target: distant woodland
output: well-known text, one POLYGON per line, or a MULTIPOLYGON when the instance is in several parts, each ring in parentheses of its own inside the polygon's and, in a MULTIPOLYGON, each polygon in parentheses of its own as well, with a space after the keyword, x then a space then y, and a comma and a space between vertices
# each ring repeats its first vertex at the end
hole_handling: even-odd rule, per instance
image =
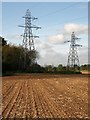
MULTIPOLYGON (((36 50, 30 51, 29 50, 22 47, 23 46, 18 46, 7 44, 7 42, 4 38, 0 37, 0 51, 2 54, 2 74, 5 75, 11 74, 14 73, 24 73, 22 72, 26 73, 24 72, 33 73, 65 73, 65 71, 67 72, 67 67, 62 65, 63 64, 59 64, 57 67, 53 65, 47 65, 43 67, 44 66, 39 65, 36 61, 39 57, 39 53, 36 50)), ((87 71, 89 70, 90 72, 90 64, 85 64, 80 66, 80 71, 87 71)), ((71 72, 69 71, 68 71, 69 74, 71 72)))

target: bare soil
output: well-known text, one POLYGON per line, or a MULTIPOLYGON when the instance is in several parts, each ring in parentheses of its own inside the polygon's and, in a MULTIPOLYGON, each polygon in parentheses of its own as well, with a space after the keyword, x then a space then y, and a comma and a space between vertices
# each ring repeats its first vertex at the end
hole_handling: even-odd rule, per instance
POLYGON ((2 109, 2 114, 3 118, 53 118, 87 118, 88 116, 88 75, 64 75, 36 74, 23 74, 19 75, 20 74, 13 76, 3 77, 2 82, 2 97, 3 95, 2 104, 3 102, 2 109))

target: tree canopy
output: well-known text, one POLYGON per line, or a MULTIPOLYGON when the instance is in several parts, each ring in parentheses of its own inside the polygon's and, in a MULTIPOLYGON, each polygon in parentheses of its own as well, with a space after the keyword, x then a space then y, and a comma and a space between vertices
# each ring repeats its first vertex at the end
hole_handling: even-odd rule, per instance
POLYGON ((18 72, 16 71, 21 72, 25 72, 30 70, 31 65, 35 63, 36 59, 37 57, 38 59, 38 52, 34 50, 30 51, 27 49, 27 50, 21 46, 10 45, 8 44, 7 43, 3 38, 2 40, 2 69, 3 73, 10 72, 18 72))

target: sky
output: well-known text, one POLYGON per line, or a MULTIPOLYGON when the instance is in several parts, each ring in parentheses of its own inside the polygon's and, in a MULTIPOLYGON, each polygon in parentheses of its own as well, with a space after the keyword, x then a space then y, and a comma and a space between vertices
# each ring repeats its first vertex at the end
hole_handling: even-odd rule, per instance
POLYGON ((8 41, 8 43, 17 45, 22 44, 22 37, 19 35, 23 34, 24 30, 23 28, 19 28, 18 25, 24 25, 24 19, 22 18, 25 14, 26 10, 29 9, 32 15, 38 18, 38 20, 32 22, 36 25, 38 26, 42 26, 40 30, 33 30, 33 32, 35 35, 39 35, 39 37, 38 39, 34 39, 35 45, 36 50, 39 52, 39 56, 38 63, 41 65, 45 65, 49 64, 52 65, 56 65, 60 64, 67 65, 67 60, 70 47, 70 43, 66 43, 65 45, 64 41, 71 40, 71 35, 74 30, 76 36, 82 38, 76 42, 76 43, 84 46, 80 48, 79 46, 78 51, 78 53, 80 61, 80 64, 84 64, 88 63, 88 2, 3 2, 2 5, 2 34, 0 30, 0 34, 8 41))

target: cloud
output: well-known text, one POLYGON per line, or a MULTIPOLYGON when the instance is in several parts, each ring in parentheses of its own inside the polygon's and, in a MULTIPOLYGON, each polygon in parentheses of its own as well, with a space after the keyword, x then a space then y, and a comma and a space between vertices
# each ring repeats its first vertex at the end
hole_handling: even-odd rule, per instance
POLYGON ((22 36, 18 35, 14 35, 13 38, 16 39, 22 39, 22 36))
POLYGON ((53 46, 46 41, 42 41, 39 39, 37 40, 36 40, 35 44, 36 48, 42 51, 43 50, 44 50, 48 49, 52 47, 53 46))
POLYGON ((63 41, 65 41, 69 38, 70 38, 72 32, 75 32, 75 34, 83 34, 87 35, 88 33, 88 26, 83 24, 67 23, 69 24, 65 24, 62 29, 62 33, 58 33, 57 35, 53 35, 48 37, 48 42, 53 44, 57 44, 60 43, 61 44, 65 42, 63 41))
POLYGON ((50 46, 46 43, 39 43, 38 46, 39 48, 44 49, 48 49, 50 46))
POLYGON ((49 42, 55 44, 62 43, 64 40, 64 35, 62 34, 57 34, 59 35, 50 36, 48 39, 49 42))
POLYGON ((89 62, 88 59, 88 52, 84 52, 79 54, 80 64, 87 64, 89 62))
POLYGON ((55 51, 51 48, 49 49, 47 49, 44 55, 45 56, 40 56, 39 61, 38 59, 38 63, 44 66, 45 65, 56 65, 61 64, 66 65, 67 59, 67 55, 63 55, 62 53, 59 53, 55 51))
POLYGON ((12 44, 16 45, 21 44, 22 46, 22 36, 15 34, 10 34, 12 35, 8 34, 3 36, 5 37, 4 38, 7 40, 8 44, 12 44))
POLYGON ((87 25, 79 24, 71 23, 67 23, 69 24, 64 25, 64 29, 65 33, 69 33, 76 32, 78 34, 86 34, 88 31, 88 26, 87 25))
POLYGON ((15 34, 11 35, 6 35, 6 38, 14 40, 22 40, 22 36, 15 34))
MULTIPOLYGON (((63 53, 65 54, 58 52, 54 51, 51 47, 49 50, 48 48, 43 56, 40 56, 39 60, 38 61, 39 64, 44 66, 45 65, 53 65, 57 66, 58 64, 62 64, 66 66, 67 65, 68 55, 67 53, 63 53)), ((78 51, 79 58, 80 62, 80 66, 82 64, 87 64, 88 62, 88 54, 87 50, 84 50, 84 52, 82 51, 83 52, 78 51)))

